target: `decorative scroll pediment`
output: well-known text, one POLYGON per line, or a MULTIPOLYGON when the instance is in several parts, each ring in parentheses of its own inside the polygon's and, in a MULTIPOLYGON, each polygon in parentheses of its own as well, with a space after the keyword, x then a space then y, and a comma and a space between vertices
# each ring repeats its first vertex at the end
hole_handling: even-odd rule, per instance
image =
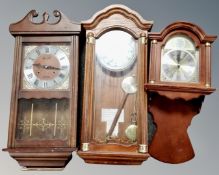
POLYGON ((38 23, 36 22, 34 22, 34 18, 37 18, 38 16, 38 12, 37 14, 36 10, 31 10, 24 18, 16 23, 11 24, 9 28, 10 32, 14 35, 34 34, 62 34, 60 35, 66 34, 79 33, 80 29, 81 28, 79 23, 73 22, 66 17, 63 13, 57 10, 55 10, 53 11, 53 15, 57 20, 54 22, 49 22, 49 19, 50 15, 46 12, 43 13, 42 17, 43 17, 42 21, 38 23))

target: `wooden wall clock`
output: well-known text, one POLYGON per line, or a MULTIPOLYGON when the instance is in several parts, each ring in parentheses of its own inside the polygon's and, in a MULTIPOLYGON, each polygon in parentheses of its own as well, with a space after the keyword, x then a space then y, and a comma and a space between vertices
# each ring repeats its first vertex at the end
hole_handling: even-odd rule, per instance
POLYGON ((152 113, 157 129, 149 149, 150 155, 161 161, 171 163, 179 163, 187 161, 194 157, 194 152, 187 133, 187 129, 191 122, 193 116, 199 113, 205 95, 211 94, 214 90, 211 86, 211 45, 217 37, 208 35, 198 26, 191 23, 179 21, 171 24, 164 29, 161 33, 150 33, 149 37, 151 45, 150 52, 150 62, 149 77, 148 81, 145 85, 146 90, 150 92, 149 99, 149 112, 152 113))
POLYGON ((84 90, 83 95, 82 118, 81 141, 81 146, 78 152, 79 156, 89 163, 116 164, 139 164, 148 158, 147 144, 147 95, 144 91, 144 82, 147 77, 147 34, 152 26, 152 22, 143 20, 140 15, 126 7, 121 5, 112 5, 96 13, 90 20, 82 22, 82 26, 86 34, 85 67, 84 90))
POLYGON ((46 13, 43 14, 43 21, 35 24, 34 20, 38 15, 36 11, 32 10, 20 21, 10 25, 10 33, 14 36, 16 41, 15 46, 15 53, 11 105, 11 109, 9 127, 8 146, 6 150, 12 157, 18 161, 21 166, 31 169, 52 168, 63 168, 71 158, 73 152, 76 148, 76 130, 78 71, 78 52, 79 36, 81 28, 79 24, 72 22, 62 13, 56 10, 54 12, 54 16, 57 22, 51 23, 48 20, 50 16, 46 13))

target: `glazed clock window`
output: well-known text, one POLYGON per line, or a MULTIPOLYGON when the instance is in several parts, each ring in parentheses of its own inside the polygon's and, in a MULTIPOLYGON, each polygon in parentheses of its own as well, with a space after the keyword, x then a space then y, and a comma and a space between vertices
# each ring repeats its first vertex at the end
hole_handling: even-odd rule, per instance
POLYGON ((69 47, 68 45, 25 45, 23 51, 23 88, 26 89, 68 89, 69 75, 70 67, 69 56, 70 52, 69 47))
POLYGON ((165 82, 170 82, 189 83, 198 83, 199 81, 199 49, 195 47, 195 45, 194 41, 185 35, 174 35, 168 40, 162 49, 161 56, 161 65, 160 80, 165 82))
POLYGON ((114 30, 108 32, 104 34, 98 39, 96 41, 96 54, 97 60, 100 65, 107 70, 113 71, 117 71, 116 72, 125 70, 131 67, 135 61, 136 59, 136 42, 134 38, 128 33, 120 30, 114 30))
POLYGON ((136 86, 137 62, 137 56, 138 48, 136 39, 130 33, 120 30, 112 30, 106 32, 97 39, 95 43, 95 54, 94 61, 95 59, 94 88, 94 116, 92 120, 94 121, 95 128, 92 133, 93 139, 97 143, 106 143, 106 141, 122 144, 132 144, 136 142, 137 138, 136 129, 137 131, 136 120, 137 120, 136 107, 137 90, 136 86), (111 95, 110 92, 114 92, 111 95))

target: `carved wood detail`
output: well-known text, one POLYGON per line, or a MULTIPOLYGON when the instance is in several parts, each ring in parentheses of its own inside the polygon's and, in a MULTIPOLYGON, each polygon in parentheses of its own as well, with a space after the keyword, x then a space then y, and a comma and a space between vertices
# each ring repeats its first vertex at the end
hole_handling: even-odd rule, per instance
POLYGON ((59 35, 70 34, 79 33, 81 28, 80 24, 75 22, 70 21, 63 13, 57 10, 54 10, 53 13, 54 17, 58 20, 55 22, 49 22, 49 19, 50 15, 46 12, 43 13, 42 17, 42 21, 38 23, 34 22, 34 18, 38 17, 38 14, 36 10, 31 10, 23 19, 17 22, 10 25, 9 27, 9 31, 10 31, 12 35, 20 35, 35 34, 46 33, 61 34, 59 35))

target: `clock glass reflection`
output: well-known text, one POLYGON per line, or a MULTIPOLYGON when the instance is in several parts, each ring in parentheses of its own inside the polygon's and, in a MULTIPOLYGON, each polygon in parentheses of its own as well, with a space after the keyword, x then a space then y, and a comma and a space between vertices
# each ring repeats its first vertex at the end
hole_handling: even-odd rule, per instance
POLYGON ((136 93, 131 94, 127 95, 127 93, 123 90, 122 86, 122 82, 128 77, 136 77, 137 71, 137 43, 135 38, 130 34, 124 31, 120 30, 112 30, 107 32, 102 35, 96 40, 95 47, 95 53, 96 57, 95 62, 94 87, 94 114, 93 116, 94 128, 92 131, 93 140, 97 143, 104 143, 109 142, 127 144, 131 144, 137 140, 130 137, 130 133, 128 136, 126 130, 131 125, 136 125, 137 116, 136 113, 136 93))
POLYGON ((199 81, 199 49, 195 47, 194 43, 191 39, 184 35, 174 35, 168 40, 162 50, 161 61, 161 69, 160 80, 162 81, 171 82, 192 83, 198 83, 199 81))

